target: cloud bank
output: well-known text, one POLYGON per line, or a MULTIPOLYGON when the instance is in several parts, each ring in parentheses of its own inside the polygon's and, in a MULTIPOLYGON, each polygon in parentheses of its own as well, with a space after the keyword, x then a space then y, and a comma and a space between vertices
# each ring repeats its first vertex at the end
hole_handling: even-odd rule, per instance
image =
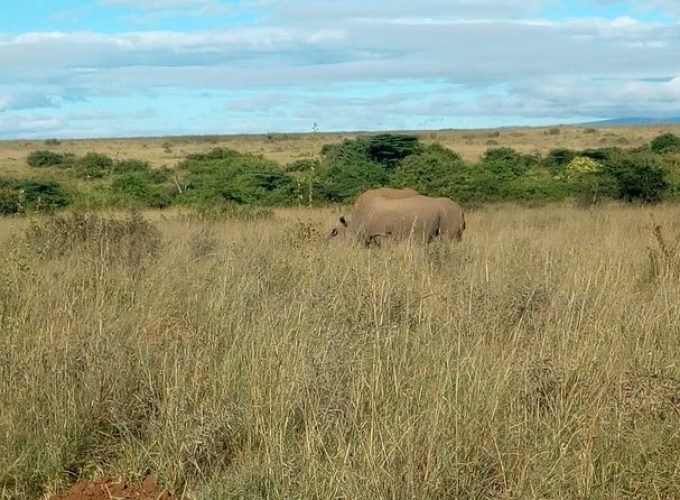
MULTIPOLYGON (((628 2, 626 15, 609 16, 581 14, 553 16, 547 8, 555 2, 507 0, 456 1, 426 0, 417 3, 404 1, 342 2, 299 0, 280 2, 257 0, 230 5, 214 0, 105 0, 100 3, 101 15, 120 7, 162 16, 181 11, 226 15, 224 27, 203 29, 118 30, 34 31, 11 35, 0 33, 0 114, 0 137, 37 136, 75 136, 92 130, 105 135, 309 131, 315 121, 322 130, 466 127, 558 123, 639 115, 663 117, 680 116, 680 9, 672 1, 628 2), (109 117, 93 126, 92 110, 109 117)), ((603 11, 609 2, 597 0, 589 4, 603 11)))

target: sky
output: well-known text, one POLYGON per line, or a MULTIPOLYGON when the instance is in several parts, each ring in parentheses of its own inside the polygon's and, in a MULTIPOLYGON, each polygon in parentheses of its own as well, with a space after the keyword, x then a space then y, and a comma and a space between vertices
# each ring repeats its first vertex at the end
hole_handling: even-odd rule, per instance
POLYGON ((0 139, 120 137, 177 135, 484 128, 488 127, 556 125, 626 117, 680 117, 680 0, 45 0, 0 0, 0 139))

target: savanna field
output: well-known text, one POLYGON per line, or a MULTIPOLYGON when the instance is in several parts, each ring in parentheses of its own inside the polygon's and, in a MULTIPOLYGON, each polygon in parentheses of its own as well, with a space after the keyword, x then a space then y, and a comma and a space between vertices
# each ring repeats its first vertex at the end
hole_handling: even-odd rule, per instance
MULTIPOLYGON (((69 489, 78 480, 114 478, 137 484, 149 477, 181 499, 249 498, 680 498, 680 205, 668 201, 652 205, 605 201, 588 207, 568 201, 533 207, 510 202, 465 207, 467 228, 462 243, 425 246, 396 243, 370 248, 326 239, 326 232, 348 206, 204 208, 178 207, 137 212, 115 209, 30 213, 0 218, 0 499, 46 498, 69 489)), ((21 176, 19 163, 6 167, 21 176)))

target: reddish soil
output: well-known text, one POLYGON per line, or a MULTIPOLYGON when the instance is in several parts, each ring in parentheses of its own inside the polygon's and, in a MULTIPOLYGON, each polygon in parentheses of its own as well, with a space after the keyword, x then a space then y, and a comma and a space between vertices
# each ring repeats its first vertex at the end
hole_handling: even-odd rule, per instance
POLYGON ((65 493, 51 496, 49 500, 109 500, 113 499, 120 500, 165 500, 172 499, 173 495, 169 491, 159 487, 152 476, 147 476, 140 485, 131 485, 108 478, 96 481, 84 482, 78 482, 65 493))

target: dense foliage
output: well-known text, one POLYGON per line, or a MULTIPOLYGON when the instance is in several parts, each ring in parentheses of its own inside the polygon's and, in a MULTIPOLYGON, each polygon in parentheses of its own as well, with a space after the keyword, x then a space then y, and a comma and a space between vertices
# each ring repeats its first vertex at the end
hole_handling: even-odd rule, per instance
POLYGON ((49 211, 66 206, 69 202, 68 197, 62 185, 56 181, 50 180, 36 180, 32 179, 16 180, 4 179, 0 178, 0 214, 10 214, 21 213, 27 211, 49 211))
POLYGON ((284 166, 262 156, 222 148, 191 154, 175 168, 153 168, 146 162, 134 159, 114 160, 104 154, 91 152, 82 157, 48 150, 33 151, 27 158, 28 166, 41 168, 47 179, 28 181, 5 181, 0 184, 0 213, 16 213, 35 209, 56 208, 70 204, 91 208, 101 206, 121 206, 162 208, 175 204, 198 206, 237 205, 281 206, 298 204, 349 203, 364 190, 380 186, 412 187, 425 195, 446 196, 468 205, 513 201, 533 204, 572 199, 583 205, 590 205, 606 199, 650 203, 680 197, 680 138, 672 134, 660 134, 646 147, 628 149, 611 147, 579 150, 555 148, 544 155, 522 153, 508 147, 490 147, 477 162, 464 161, 456 152, 437 144, 423 145, 415 135, 377 134, 322 146, 320 157, 301 159, 284 166))

